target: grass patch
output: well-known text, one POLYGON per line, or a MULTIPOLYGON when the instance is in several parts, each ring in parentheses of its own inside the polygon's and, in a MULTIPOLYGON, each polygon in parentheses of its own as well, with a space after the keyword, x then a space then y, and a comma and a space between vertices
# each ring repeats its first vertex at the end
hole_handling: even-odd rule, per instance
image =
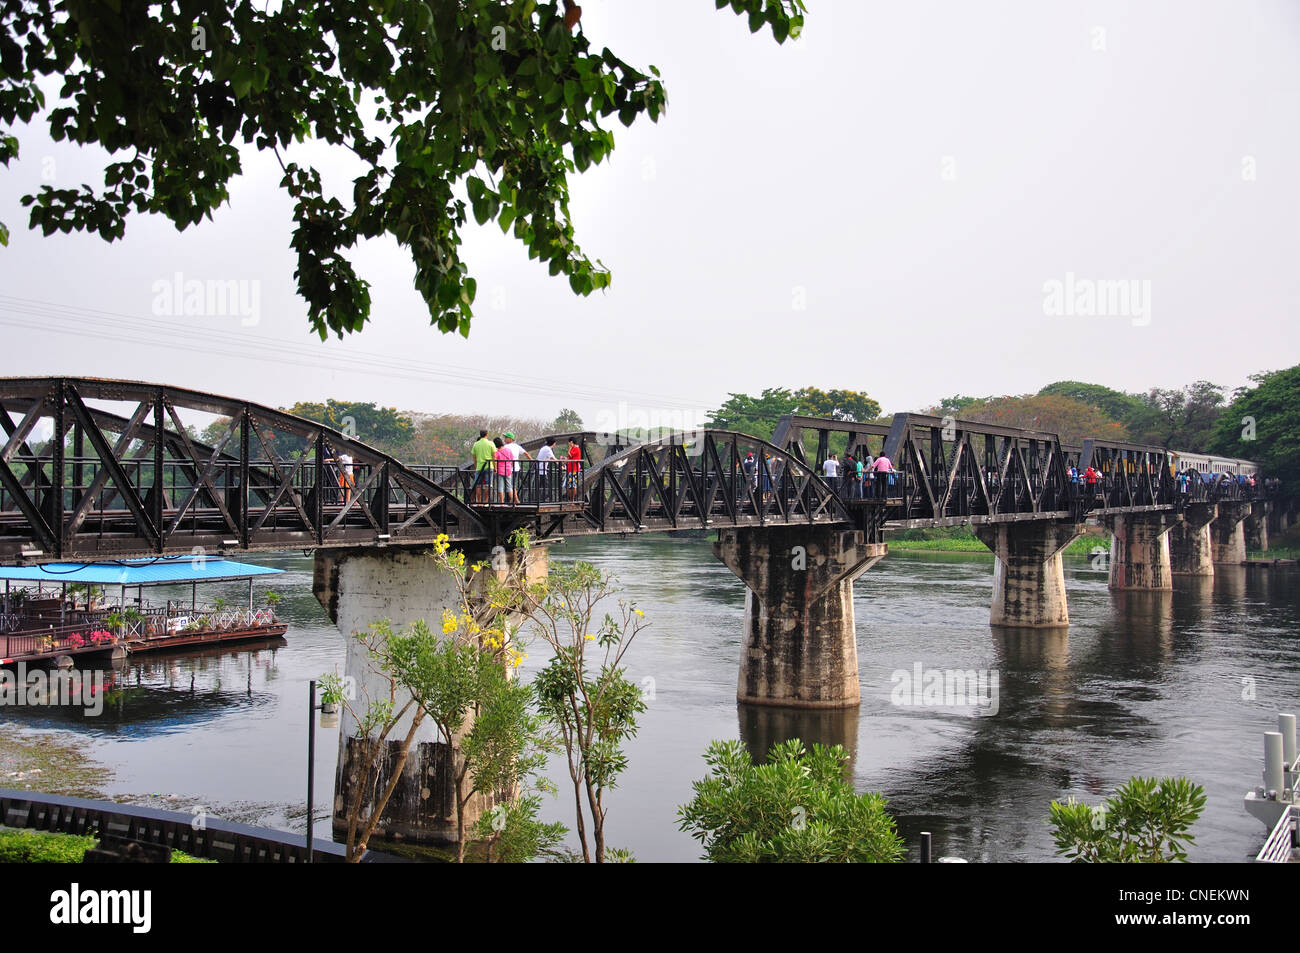
POLYGON ((1270 547, 1268 551, 1248 550, 1247 558, 1251 560, 1270 561, 1277 559, 1286 559, 1295 560, 1300 559, 1300 547, 1270 547))
MULTIPOLYGON (((939 527, 939 528, 906 530, 885 539, 890 550, 907 551, 962 552, 987 554, 991 551, 975 535, 969 527, 939 527)), ((1097 547, 1109 552, 1110 544, 1110 534, 1103 530, 1090 528, 1088 532, 1076 539, 1063 550, 1063 555, 1078 556, 1090 556, 1097 547)))
MULTIPOLYGON (((0 863, 81 863, 86 851, 96 845, 97 838, 87 835, 75 835, 14 828, 0 828, 0 863)), ((171 856, 171 863, 215 863, 215 861, 195 857, 173 849, 171 856)))

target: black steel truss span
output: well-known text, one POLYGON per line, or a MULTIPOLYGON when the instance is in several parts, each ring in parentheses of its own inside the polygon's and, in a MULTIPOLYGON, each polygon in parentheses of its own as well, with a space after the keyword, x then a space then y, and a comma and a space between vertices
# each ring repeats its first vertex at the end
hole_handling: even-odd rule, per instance
MULTIPOLYGON (((819 473, 830 452, 879 455, 883 451, 897 471, 884 490, 885 519, 897 526, 993 521, 1039 517, 1079 519, 1093 511, 1177 506, 1190 498, 1179 494, 1169 452, 1165 448, 1091 439, 1078 448, 1062 444, 1057 434, 916 414, 896 414, 889 425, 864 423, 795 415, 782 418, 772 441, 819 473), (1072 465, 1081 474, 1091 465, 1102 475, 1094 487, 1070 477, 1072 465)), ((840 492, 844 496, 849 481, 840 479, 840 492)))
POLYGON ((717 429, 668 436, 629 447, 618 447, 615 435, 583 434, 592 441, 601 440, 608 451, 602 460, 585 473, 583 483, 584 519, 591 532, 627 532, 777 524, 853 522, 854 516, 835 492, 811 467, 777 446, 740 433, 717 429))
POLYGON ((472 509, 447 490, 394 459, 337 430, 260 405, 196 391, 147 383, 81 378, 0 379, 0 422, 5 434, 0 456, 0 559, 40 561, 63 558, 108 558, 130 555, 424 543, 443 533, 454 539, 485 538, 488 530, 472 509), (196 440, 181 418, 190 411, 217 417, 217 439, 210 444, 196 440), (127 411, 121 415, 89 401, 121 403, 127 411), (352 458, 350 479, 338 458, 343 453, 352 458))

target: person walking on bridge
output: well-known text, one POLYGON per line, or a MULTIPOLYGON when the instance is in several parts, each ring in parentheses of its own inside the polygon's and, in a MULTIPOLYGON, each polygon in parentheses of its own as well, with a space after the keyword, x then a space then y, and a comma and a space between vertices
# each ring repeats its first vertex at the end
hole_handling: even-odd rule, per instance
POLYGON ((495 451, 495 446, 486 429, 480 429, 478 441, 473 444, 471 449, 473 458, 474 473, 472 485, 474 502, 479 503, 485 503, 489 502, 492 481, 491 466, 495 451))
POLYGON ((871 497, 875 494, 873 488, 874 476, 874 459, 869 449, 864 446, 861 458, 860 496, 865 497, 871 497))
POLYGON ((1097 486, 1100 474, 1095 468, 1090 465, 1085 469, 1084 478, 1087 488, 1090 502, 1095 500, 1096 496, 1097 486))

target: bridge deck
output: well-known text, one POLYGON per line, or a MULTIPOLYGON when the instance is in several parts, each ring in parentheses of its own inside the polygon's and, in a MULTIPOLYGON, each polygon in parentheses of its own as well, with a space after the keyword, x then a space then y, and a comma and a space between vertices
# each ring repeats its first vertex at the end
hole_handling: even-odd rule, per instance
POLYGON ((672 434, 642 444, 607 432, 563 435, 567 449, 557 461, 517 460, 512 472, 407 464, 327 426, 249 402, 155 384, 87 378, 0 378, 0 560, 34 562, 163 554, 428 544, 443 534, 456 541, 497 541, 522 526, 541 536, 753 526, 842 523, 878 535, 883 529, 1068 519, 1172 509, 1189 503, 1249 499, 1253 494, 1235 484, 1195 485, 1188 494, 1173 473, 1170 450, 1089 439, 1080 447, 1065 446, 1054 434, 902 413, 887 426, 789 417, 770 442, 738 432, 712 429, 672 434), (894 462, 885 499, 855 498, 853 482, 819 475, 833 440, 860 456, 876 452, 894 462), (180 411, 220 417, 207 444, 195 439, 180 411), (1070 468, 1088 465, 1102 473, 1094 495, 1070 479, 1070 468), (817 449, 805 451, 800 432, 817 436, 817 449), (501 493, 514 493, 520 503, 502 503, 501 493))

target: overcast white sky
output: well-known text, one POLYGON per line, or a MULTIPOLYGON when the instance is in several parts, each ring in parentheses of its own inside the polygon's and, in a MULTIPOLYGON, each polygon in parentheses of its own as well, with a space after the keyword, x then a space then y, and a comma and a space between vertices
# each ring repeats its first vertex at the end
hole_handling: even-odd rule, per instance
POLYGON ((782 47, 707 0, 585 0, 582 25, 596 48, 607 45, 632 64, 660 66, 669 92, 667 116, 617 130, 613 160, 572 180, 578 243, 614 270, 611 290, 580 300, 493 225, 469 228, 463 253, 480 285, 471 339, 437 333, 412 286, 413 265, 393 241, 371 242, 354 259, 372 285, 373 321, 363 333, 323 344, 311 333, 292 278, 291 211, 274 157, 248 152, 228 208, 182 235, 162 219, 130 219, 124 242, 30 232, 18 197, 52 179, 56 186, 102 185, 102 156, 50 142, 43 126, 19 131, 23 156, 0 175, 0 218, 12 228, 11 247, 0 251, 0 375, 60 374, 133 378, 189 386, 275 405, 335 396, 430 412, 494 412, 549 418, 571 405, 591 424, 623 402, 645 413, 708 411, 732 392, 807 385, 865 390, 891 412, 925 407, 950 394, 1025 394, 1057 379, 1082 379, 1132 391, 1208 379, 1234 388, 1254 372, 1300 363, 1300 181, 1300 2, 863 2, 811 0, 805 37, 782 47), (155 316, 153 284, 180 273, 184 279, 258 282, 260 323, 245 327, 239 317, 155 316), (1149 281, 1149 311, 1132 317, 1045 314, 1045 282, 1077 280, 1149 281))

